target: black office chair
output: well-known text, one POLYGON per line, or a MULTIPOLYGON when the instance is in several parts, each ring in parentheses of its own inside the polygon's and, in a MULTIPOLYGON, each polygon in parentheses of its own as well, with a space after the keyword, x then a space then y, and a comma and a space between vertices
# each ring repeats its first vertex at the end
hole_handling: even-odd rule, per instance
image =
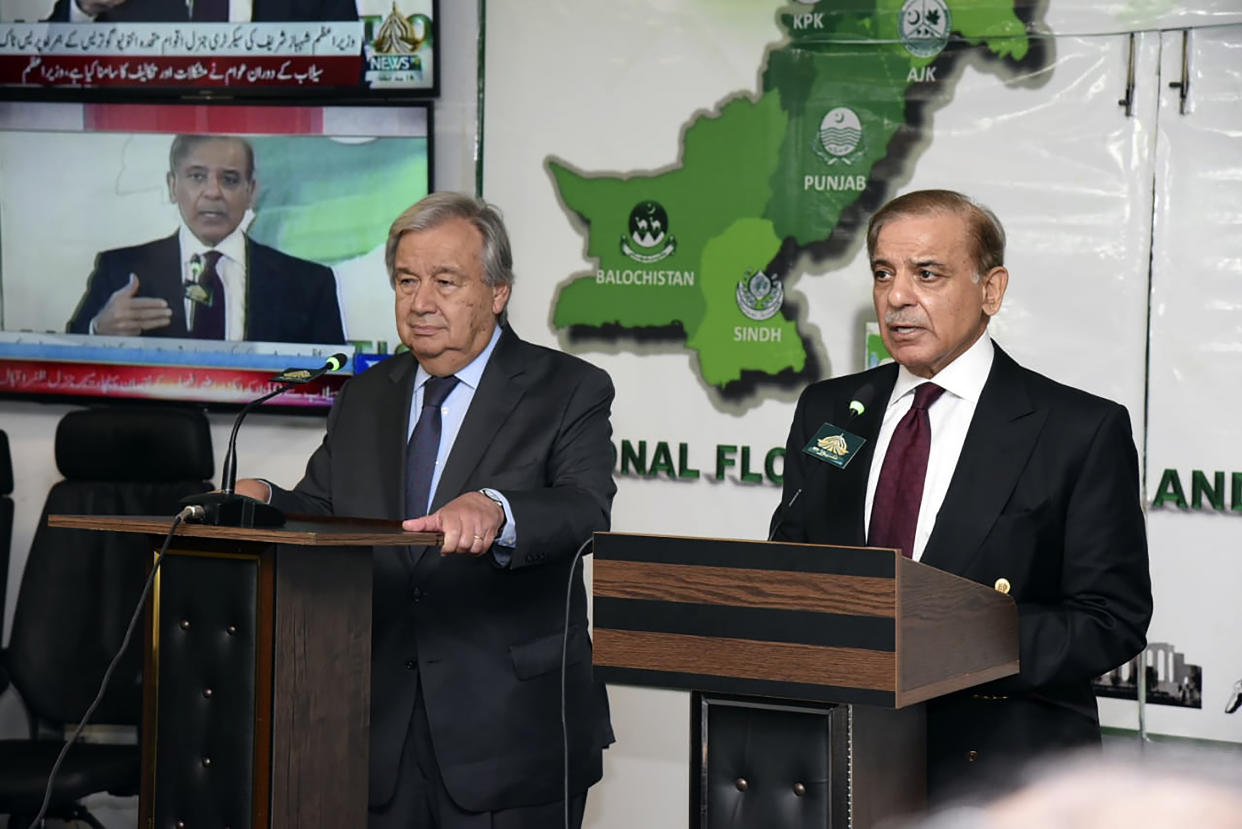
MULTIPOLYGON (((92 702, 106 667, 118 650, 145 581, 152 554, 151 541, 140 535, 48 528, 47 514, 116 514, 169 516, 170 522, 182 497, 210 489, 213 463, 209 426, 201 411, 180 408, 110 407, 72 411, 61 420, 56 435, 56 464, 65 479, 52 487, 34 536, 18 594, 10 639, 3 656, 4 667, 27 710, 31 739, 0 740, 0 814, 11 815, 10 825, 23 829, 40 808, 51 768, 65 741, 92 702)), ((127 797, 137 793, 140 780, 140 746, 81 742, 70 749, 57 776, 47 816, 102 827, 78 802, 84 797, 101 791, 127 797)), ((131 727, 136 735, 141 718, 142 626, 140 621, 91 723, 131 727)))

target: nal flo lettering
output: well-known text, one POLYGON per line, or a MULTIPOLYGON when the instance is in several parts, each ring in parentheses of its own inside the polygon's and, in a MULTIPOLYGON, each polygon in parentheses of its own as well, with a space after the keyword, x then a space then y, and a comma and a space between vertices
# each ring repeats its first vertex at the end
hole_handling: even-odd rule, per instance
MULTIPOLYGON (((695 480, 707 477, 697 461, 699 453, 707 457, 707 452, 695 452, 687 442, 634 440, 622 439, 619 444, 613 443, 613 470, 618 476, 648 478, 662 477, 674 480, 695 480)), ((716 444, 712 457, 713 466, 708 466, 710 478, 717 481, 732 479, 740 483, 756 484, 767 483, 777 485, 783 483, 785 448, 780 446, 764 450, 745 445, 716 444)))

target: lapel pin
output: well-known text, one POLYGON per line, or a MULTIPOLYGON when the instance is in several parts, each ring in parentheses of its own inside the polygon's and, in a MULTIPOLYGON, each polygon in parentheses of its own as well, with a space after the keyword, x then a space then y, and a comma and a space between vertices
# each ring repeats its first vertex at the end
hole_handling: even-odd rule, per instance
POLYGON ((1006 578, 1002 577, 996 580, 994 584, 994 590, 1003 594, 1009 594, 1011 586, 1009 581, 1006 578))

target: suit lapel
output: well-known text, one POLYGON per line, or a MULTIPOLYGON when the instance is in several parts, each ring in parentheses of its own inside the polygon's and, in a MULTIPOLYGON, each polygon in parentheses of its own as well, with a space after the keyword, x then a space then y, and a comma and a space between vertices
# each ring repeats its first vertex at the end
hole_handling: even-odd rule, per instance
POLYGON ((996 519, 1007 502, 1037 440, 1047 416, 1046 410, 1037 408, 1031 400, 1019 366, 997 346, 993 365, 971 422, 958 462, 921 561, 948 572, 966 573, 996 519))
POLYGON ((866 544, 866 492, 870 470, 874 457, 876 441, 897 375, 896 365, 892 364, 892 371, 882 371, 875 380, 873 401, 862 414, 851 420, 847 400, 845 409, 837 414, 854 428, 850 430, 867 441, 858 454, 844 470, 834 470, 843 473, 833 478, 838 482, 835 487, 831 487, 829 504, 832 511, 844 516, 850 516, 849 538, 842 543, 858 546, 866 544))
MULTIPOLYGON (((866 441, 844 469, 825 461, 801 459, 800 464, 805 471, 797 512, 801 517, 805 538, 825 543, 861 547, 865 542, 864 512, 868 474, 874 455, 875 439, 883 419, 884 408, 898 372, 894 364, 870 373, 866 382, 844 394, 827 395, 802 416, 801 430, 804 441, 809 442, 825 424, 850 432, 866 441), (852 399, 865 397, 863 390, 869 386, 872 392, 862 415, 854 416, 848 407, 852 399)), ((802 452, 805 442, 802 447, 795 447, 795 451, 802 452)))
POLYGON ((417 364, 412 354, 408 352, 388 359, 376 369, 386 371, 393 390, 385 398, 388 402, 376 406, 376 424, 379 446, 376 461, 381 480, 398 482, 395 487, 385 488, 391 499, 384 506, 387 515, 395 519, 404 519, 406 469, 405 464, 408 437, 410 408, 417 364))
MULTIPOLYGON (((523 371, 520 354, 523 344, 506 326, 484 371, 452 448, 432 498, 429 510, 433 512, 467 490, 467 482, 490 446, 496 433, 517 405, 526 389, 519 379, 523 371)), ((412 567, 417 567, 426 557, 429 547, 411 547, 412 567)), ((402 475, 400 504, 404 504, 404 473, 402 475)))
POLYGON ((245 277, 246 295, 244 306, 244 329, 246 339, 253 339, 253 332, 276 332, 277 310, 290 304, 288 298, 280 296, 277 288, 281 281, 277 278, 269 279, 270 263, 265 247, 253 241, 245 234, 245 277))
POLYGON ((468 480, 491 445, 496 433, 519 403, 525 391, 525 386, 520 380, 524 370, 520 353, 524 345, 511 330, 505 327, 481 378, 451 451, 431 502, 433 512, 466 490, 468 480))
MULTIPOLYGON (((156 243, 148 264, 154 270, 149 272, 138 271, 139 282, 147 289, 142 293, 157 296, 165 300, 172 312, 172 320, 167 329, 167 335, 184 337, 188 335, 188 323, 185 310, 185 295, 178 232, 156 243)), ((137 264, 136 271, 142 266, 137 264)))

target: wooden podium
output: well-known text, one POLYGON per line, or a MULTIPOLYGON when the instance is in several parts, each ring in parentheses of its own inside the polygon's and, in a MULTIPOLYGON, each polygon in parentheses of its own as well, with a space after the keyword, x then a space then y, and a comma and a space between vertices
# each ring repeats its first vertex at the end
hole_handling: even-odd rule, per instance
MULTIPOLYGON (((1018 672, 1017 614, 1013 599, 985 586, 907 559, 895 550, 768 542, 602 533, 595 536, 593 582, 594 663, 597 676, 607 682, 739 695, 764 701, 805 701, 840 704, 831 741, 840 749, 824 794, 830 826, 867 826, 888 815, 917 810, 925 805, 925 731, 920 702, 1018 672)), ((711 736, 703 722, 703 746, 692 746, 693 757, 705 757, 711 736)), ((691 815, 707 812, 705 802, 691 805, 691 815)), ((737 788, 744 792, 750 786, 739 776, 737 788)))
MULTIPOLYGON (((371 547, 439 544, 439 534, 402 532, 397 522, 338 519, 291 520, 281 528, 234 528, 182 524, 170 544, 146 607, 147 637, 143 692, 143 764, 139 827, 210 826, 247 827, 366 826, 371 632, 371 547)), ((149 534, 156 553, 172 520, 167 517, 49 516, 50 526, 149 534)))

